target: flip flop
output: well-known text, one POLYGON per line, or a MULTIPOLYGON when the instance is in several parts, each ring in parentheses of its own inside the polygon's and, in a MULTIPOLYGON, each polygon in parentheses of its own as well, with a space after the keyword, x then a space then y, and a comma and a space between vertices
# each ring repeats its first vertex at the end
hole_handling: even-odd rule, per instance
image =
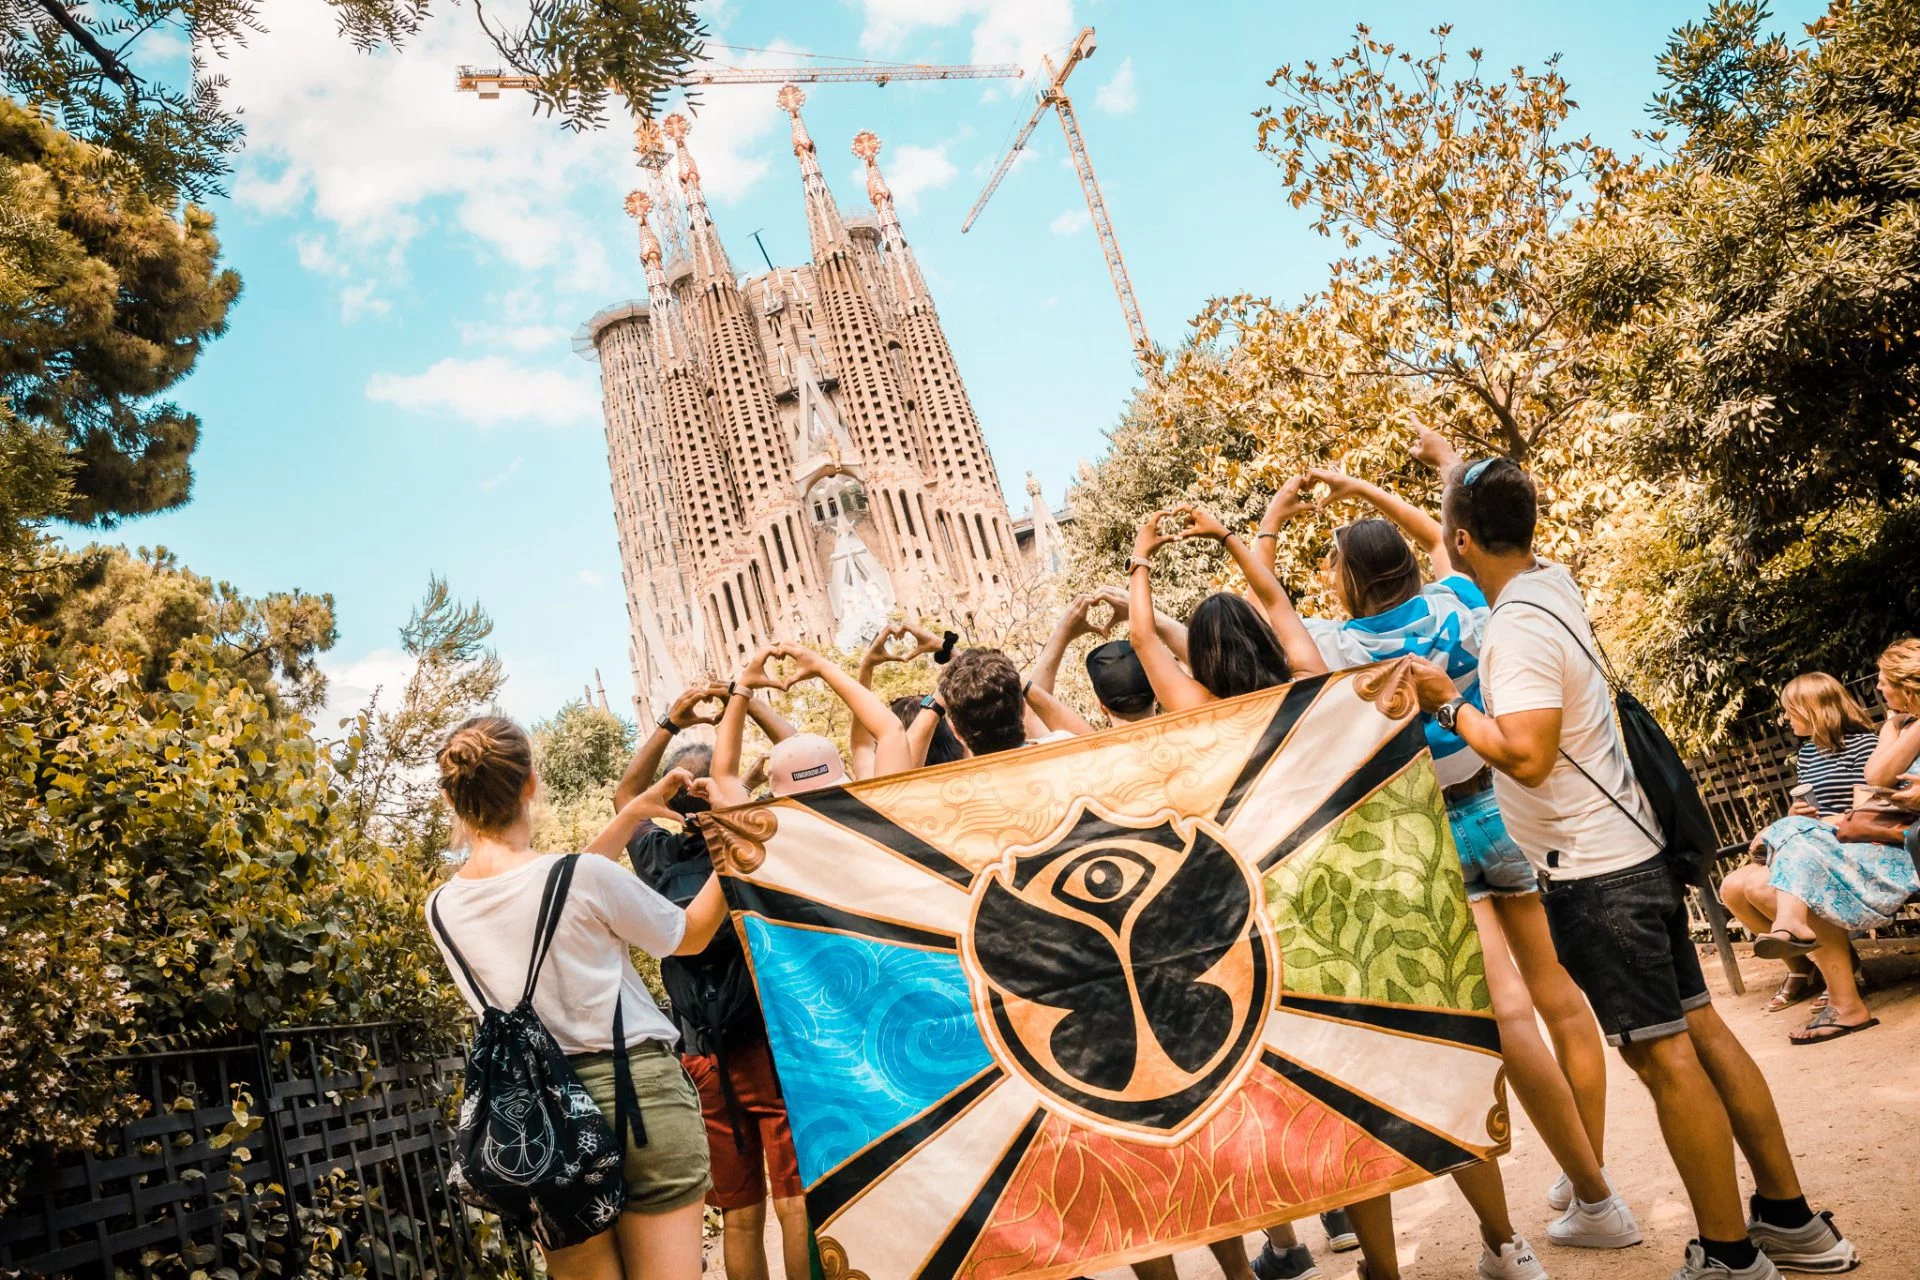
POLYGON ((1774 930, 1760 935, 1755 939, 1753 953, 1757 958, 1778 960, 1807 955, 1818 948, 1817 940, 1798 938, 1784 930, 1774 930))
POLYGON ((1802 1032, 1819 1032, 1823 1034, 1808 1035, 1789 1033, 1790 1044, 1802 1046, 1832 1041, 1879 1025, 1879 1020, 1871 1016, 1862 1023, 1849 1025, 1840 1023, 1830 1006, 1822 1009, 1802 1028, 1802 1032))

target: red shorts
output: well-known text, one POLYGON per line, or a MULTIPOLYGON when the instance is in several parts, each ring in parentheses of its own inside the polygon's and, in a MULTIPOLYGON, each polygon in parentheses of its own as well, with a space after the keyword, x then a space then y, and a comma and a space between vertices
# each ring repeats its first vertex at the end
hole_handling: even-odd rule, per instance
POLYGON ((732 1116, 722 1091, 717 1060, 714 1056, 684 1056, 682 1062, 697 1087, 708 1137, 712 1185, 706 1203, 723 1210, 748 1208, 765 1202, 769 1189, 776 1200, 804 1194, 784 1101, 779 1092, 766 1040, 757 1039, 728 1050, 728 1072, 741 1120, 741 1144, 736 1144, 732 1116))

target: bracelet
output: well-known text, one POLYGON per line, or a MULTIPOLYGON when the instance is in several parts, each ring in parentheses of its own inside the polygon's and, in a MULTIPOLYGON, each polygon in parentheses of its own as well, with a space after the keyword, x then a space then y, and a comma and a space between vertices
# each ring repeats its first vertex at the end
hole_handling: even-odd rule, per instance
POLYGON ((726 695, 728 699, 738 696, 744 692, 751 697, 751 690, 742 690, 739 686, 736 680, 730 679, 727 686, 726 695))
POLYGON ((661 715, 656 721, 656 727, 671 734, 677 733, 680 729, 673 721, 670 713, 661 715))
POLYGON ((1273 539, 1277 540, 1278 532, 1274 531, 1261 530, 1256 532, 1252 535, 1254 540, 1267 539, 1273 539))
POLYGON ((1022 695, 1023 701, 1031 696, 1033 689, 1033 681, 1030 679, 1023 684, 1022 695))
POLYGON ((1129 575, 1134 569, 1146 569, 1151 571, 1151 561, 1137 556, 1130 556, 1127 563, 1129 575))

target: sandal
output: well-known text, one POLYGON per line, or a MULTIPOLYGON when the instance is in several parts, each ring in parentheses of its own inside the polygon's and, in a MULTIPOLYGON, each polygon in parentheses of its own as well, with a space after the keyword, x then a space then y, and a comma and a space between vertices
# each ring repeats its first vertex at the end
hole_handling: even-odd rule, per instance
POLYGON ((1821 985, 1817 970, 1811 973, 1790 972, 1782 984, 1765 1007, 1765 1011, 1769 1013, 1781 1011, 1814 995, 1821 985))
POLYGON ((1802 1046, 1835 1040, 1879 1025, 1879 1020, 1871 1015, 1863 1022, 1856 1024, 1841 1024, 1830 1006, 1819 1010, 1801 1031, 1789 1033, 1790 1044, 1802 1046))
POLYGON ((1816 939, 1799 937, 1783 929, 1777 929, 1758 935, 1754 942, 1753 953, 1757 958, 1779 960, 1806 955, 1819 948, 1816 939))

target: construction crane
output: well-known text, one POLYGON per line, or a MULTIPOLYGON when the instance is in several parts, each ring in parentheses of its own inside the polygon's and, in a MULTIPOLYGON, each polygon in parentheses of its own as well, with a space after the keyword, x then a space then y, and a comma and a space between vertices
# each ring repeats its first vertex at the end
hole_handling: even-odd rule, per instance
POLYGON ((997 165, 962 225, 962 233, 969 230, 1016 160, 1049 107, 1056 112, 1065 134, 1067 145, 1086 198, 1092 224, 1104 253, 1139 363, 1151 374, 1158 364, 1090 159, 1089 153, 1064 85, 1075 67, 1092 56, 1096 47, 1093 27, 1082 28, 1057 69, 1051 58, 1042 57, 1042 83, 1038 88, 1036 106, 997 165))
MULTIPOLYGON (((863 65, 767 68, 702 66, 689 69, 677 81, 684 86, 802 82, 870 82, 882 87, 896 80, 942 80, 1025 77, 1023 68, 1013 64, 960 65, 867 63, 863 65)), ((455 90, 475 93, 483 100, 499 99, 503 90, 523 90, 535 87, 539 78, 507 72, 499 68, 479 68, 465 65, 458 67, 455 90)))

